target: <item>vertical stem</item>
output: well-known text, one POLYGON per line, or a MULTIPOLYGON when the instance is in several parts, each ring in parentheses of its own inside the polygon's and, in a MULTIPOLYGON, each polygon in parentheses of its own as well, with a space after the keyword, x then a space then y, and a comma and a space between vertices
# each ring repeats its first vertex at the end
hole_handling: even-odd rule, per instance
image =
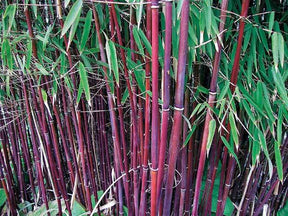
POLYGON ((158 55, 158 39, 159 17, 159 0, 151 0, 152 17, 152 21, 153 19, 152 26, 152 116, 151 139, 151 160, 152 164, 151 173, 151 216, 157 216, 157 185, 158 157, 158 140, 159 130, 158 126, 159 122, 158 114, 159 116, 158 97, 158 72, 159 68, 158 55))
MULTIPOLYGON (((145 59, 146 63, 145 64, 145 88, 146 92, 145 103, 145 132, 143 154, 142 169, 143 171, 141 189, 141 195, 140 202, 139 215, 142 216, 146 214, 146 190, 147 186, 148 166, 149 149, 150 137, 150 97, 147 92, 150 91, 150 72, 151 68, 150 63, 150 59, 147 57, 145 59)), ((151 18, 151 5, 147 3, 146 12, 146 21, 147 37, 150 42, 151 42, 151 34, 152 28, 151 23, 152 25, 151 18)), ((146 56, 150 56, 149 55, 148 52, 146 50, 146 56)))
POLYGON ((167 179, 165 195, 164 202, 163 215, 169 215, 170 213, 172 195, 174 178, 177 156, 178 156, 179 146, 181 135, 182 134, 178 132, 182 130, 182 113, 184 108, 183 105, 184 94, 185 78, 186 67, 187 55, 187 49, 188 45, 187 41, 188 37, 189 10, 190 8, 188 0, 183 0, 182 11, 181 10, 180 33, 177 72, 176 86, 175 95, 174 120, 172 128, 170 140, 169 159, 169 165, 167 179))
POLYGON ((165 158, 167 142, 168 129, 169 121, 170 110, 169 106, 170 102, 170 77, 169 73, 170 67, 170 63, 172 39, 172 1, 166 0, 165 5, 165 33, 164 64, 164 68, 162 78, 162 88, 163 86, 162 95, 163 104, 162 107, 162 116, 160 141, 159 154, 158 170, 157 183, 157 205, 159 208, 159 205, 161 194, 163 183, 164 170, 165 158))

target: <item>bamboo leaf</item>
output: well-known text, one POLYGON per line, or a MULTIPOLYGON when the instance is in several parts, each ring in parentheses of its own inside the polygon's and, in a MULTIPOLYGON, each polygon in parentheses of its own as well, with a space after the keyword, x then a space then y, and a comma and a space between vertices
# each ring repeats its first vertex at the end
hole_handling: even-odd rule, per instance
POLYGON ((142 68, 141 70, 136 69, 135 71, 134 69, 134 74, 138 85, 141 92, 141 93, 145 92, 145 83, 144 85, 145 77, 145 72, 142 68))
POLYGON ((196 113, 200 113, 206 106, 205 104, 201 103, 197 104, 197 105, 194 109, 192 113, 189 118, 190 120, 196 113))
POLYGON ((226 95, 229 89, 230 85, 231 84, 227 81, 225 81, 225 83, 224 87, 221 88, 221 91, 218 97, 219 102, 220 101, 223 100, 223 99, 226 95))
POLYGON ((69 37, 68 44, 66 48, 66 50, 68 50, 70 46, 75 34, 79 23, 80 18, 80 14, 82 13, 78 13, 76 16, 76 18, 72 25, 71 29, 70 27, 69 37))
POLYGON ((10 30, 12 26, 13 22, 16 19, 14 19, 16 11, 16 4, 11 4, 7 6, 5 12, 3 16, 3 20, 4 19, 8 16, 9 18, 8 23, 8 27, 7 32, 10 32, 10 30))
POLYGON ((246 31, 245 36, 243 39, 244 39, 243 46, 242 45, 243 52, 245 52, 249 44, 251 36, 252 31, 252 27, 249 28, 249 26, 248 26, 248 30, 246 31))
POLYGON ((143 57, 144 55, 144 49, 141 42, 137 29, 137 27, 134 27, 133 30, 133 35, 136 43, 138 47, 139 51, 143 57))
POLYGON ((265 33, 260 27, 258 30, 260 38, 260 40, 263 44, 264 47, 267 52, 269 52, 268 42, 267 41, 265 33))
POLYGON ((50 34, 53 28, 53 25, 49 25, 47 28, 43 43, 43 50, 47 49, 46 48, 46 46, 50 37, 50 34))
POLYGON ((279 144, 280 146, 282 142, 282 138, 283 132, 282 134, 283 120, 283 106, 280 106, 279 109, 278 114, 277 129, 277 141, 279 144))
POLYGON ((137 6, 138 11, 137 9, 137 20, 138 28, 140 28, 141 21, 142 17, 143 5, 143 0, 141 0, 138 2, 140 3, 138 8, 137 6))
POLYGON ((46 91, 43 89, 41 89, 42 96, 44 103, 47 103, 47 97, 48 99, 46 91))
POLYGON ((269 38, 271 36, 272 30, 274 23, 275 12, 274 11, 272 12, 271 13, 269 17, 269 38))
POLYGON ((129 95, 128 88, 126 88, 124 92, 121 100, 121 104, 125 104, 126 101, 129 95))
POLYGON ((42 75, 49 75, 49 73, 41 64, 37 63, 35 63, 35 65, 42 75))
POLYGON ((209 131, 207 143, 206 149, 207 151, 207 157, 209 153, 209 152, 214 136, 216 128, 216 123, 215 119, 212 119, 209 123, 209 131))
POLYGON ((276 87, 279 93, 281 98, 283 99, 283 103, 285 104, 287 109, 288 109, 288 98, 286 88, 281 75, 279 71, 278 73, 277 70, 272 69, 272 73, 276 87))
POLYGON ((82 83, 80 82, 78 90, 76 102, 76 103, 78 107, 79 102, 80 102, 83 91, 82 83))
POLYGON ((283 208, 282 208, 277 212, 277 216, 287 216, 288 212, 288 201, 287 199, 286 203, 283 208))
POLYGON ((80 51, 83 51, 87 42, 90 31, 91 24, 92 18, 92 12, 93 11, 89 10, 85 19, 85 23, 84 24, 82 36, 81 38, 80 51))
POLYGON ((183 146, 186 146, 190 140, 192 136, 195 131, 195 129, 198 127, 195 125, 193 125, 186 138, 183 144, 183 146))
POLYGON ((274 34, 273 32, 272 39, 272 51, 273 59, 275 67, 276 68, 278 68, 278 60, 279 62, 278 58, 279 60, 278 53, 279 48, 278 45, 279 47, 278 40, 278 35, 276 34, 278 34, 276 31, 274 34))
POLYGON ((255 163, 259 161, 260 150, 260 146, 258 141, 253 141, 252 144, 253 142, 252 151, 252 165, 253 165, 257 164, 255 163))
POLYGON ((33 13, 34 13, 35 18, 37 18, 37 4, 36 0, 31 0, 33 13))
POLYGON ((52 116, 50 110, 48 103, 48 97, 46 91, 43 89, 41 89, 41 92, 44 104, 45 105, 50 116, 52 116))
POLYGON ((69 6, 70 0, 65 0, 64 3, 64 7, 67 8, 68 4, 69 6))
POLYGON ((279 53, 279 57, 280 63, 283 68, 284 65, 284 49, 285 45, 284 43, 284 39, 281 33, 278 33, 278 37, 279 53))
POLYGON ((275 155, 276 165, 278 176, 281 181, 283 181, 283 166, 281 156, 280 147, 278 142, 276 142, 274 143, 274 147, 275 155))
POLYGON ((5 191, 2 187, 0 190, 0 206, 4 206, 3 205, 6 201, 7 199, 5 191))
POLYGON ((111 40, 107 40, 106 45, 107 59, 108 59, 110 74, 112 69, 113 73, 114 71, 114 75, 117 85, 119 85, 119 78, 118 63, 116 49, 114 44, 111 40))
POLYGON ((269 100, 269 95, 268 90, 265 84, 261 82, 262 83, 262 87, 264 98, 264 107, 266 111, 270 121, 273 122, 275 121, 275 116, 274 118, 272 107, 271 109, 271 104, 269 100))
POLYGON ((6 39, 4 39, 2 44, 1 51, 1 58, 3 59, 4 65, 7 65, 9 69, 13 70, 13 61, 11 49, 9 41, 6 39))
POLYGON ((90 91, 90 89, 88 79, 87 72, 82 62, 79 63, 79 68, 80 80, 82 87, 83 87, 86 99, 88 102, 89 106, 91 106, 90 91))
POLYGON ((177 19, 179 19, 181 14, 183 4, 183 0, 179 0, 177 6, 177 19))
POLYGON ((141 39, 142 39, 143 43, 145 46, 145 47, 150 55, 152 54, 152 47, 149 41, 142 30, 141 29, 137 29, 138 32, 141 39))
POLYGON ((204 13, 206 22, 206 26, 205 26, 207 33, 208 36, 212 35, 211 34, 211 24, 212 14, 212 10, 211 6, 208 1, 206 1, 206 5, 204 9, 204 13))
POLYGON ((233 113, 231 111, 229 114, 229 121, 231 128, 231 130, 232 138, 235 144, 237 149, 239 148, 239 145, 238 132, 234 117, 233 113))
POLYGON ((77 0, 73 5, 66 18, 64 24, 61 34, 61 37, 63 37, 75 21, 77 19, 78 15, 81 11, 82 5, 82 0, 77 0))
POLYGON ((262 133, 259 129, 258 134, 260 141, 261 146, 266 157, 268 162, 268 166, 270 179, 272 178, 273 171, 273 167, 269 154, 267 146, 266 140, 263 133, 262 133))

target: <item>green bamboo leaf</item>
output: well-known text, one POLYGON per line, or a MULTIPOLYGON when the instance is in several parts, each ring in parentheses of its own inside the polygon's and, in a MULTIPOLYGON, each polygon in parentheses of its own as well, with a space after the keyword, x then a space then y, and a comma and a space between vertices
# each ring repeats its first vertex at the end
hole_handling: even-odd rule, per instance
POLYGON ((235 144, 237 149, 238 149, 239 145, 238 132, 234 117, 233 113, 231 112, 229 112, 229 121, 231 129, 231 132, 232 138, 235 144))
POLYGON ((35 63, 35 65, 42 75, 49 75, 49 73, 41 64, 37 63, 35 63))
POLYGON ((46 48, 46 46, 50 37, 50 34, 53 28, 53 25, 49 25, 47 28, 43 43, 43 50, 47 49, 46 48))
POLYGON ((49 102, 48 101, 48 97, 46 91, 43 89, 41 89, 42 96, 44 104, 45 103, 49 102))
POLYGON ((269 52, 268 42, 267 41, 265 33, 260 27, 258 30, 260 38, 259 38, 263 45, 266 51, 269 52))
POLYGON ((283 165, 281 157, 280 147, 278 142, 276 142, 274 143, 274 147, 275 155, 276 165, 278 176, 281 182, 282 180, 283 182, 283 165))
POLYGON ((211 6, 208 1, 206 1, 206 5, 204 9, 204 12, 206 24, 205 29, 206 27, 207 35, 210 36, 211 34, 211 26, 212 12, 213 14, 211 6))
POLYGON ((277 212, 277 216, 287 216, 288 214, 288 201, 287 199, 286 203, 283 208, 282 208, 277 212))
POLYGON ((226 95, 229 89, 230 85, 229 81, 225 81, 225 83, 224 87, 221 88, 218 98, 218 101, 224 100, 223 99, 226 95))
POLYGON ((262 133, 259 129, 258 132, 258 134, 261 146, 263 150, 264 154, 266 157, 268 162, 268 166, 270 179, 271 179, 273 172, 273 167, 270 157, 267 146, 266 140, 264 136, 263 131, 262 133))
POLYGON ((265 84, 266 83, 262 83, 261 81, 262 87, 264 98, 264 107, 266 111, 270 121, 273 123, 275 121, 275 117, 274 117, 272 108, 271 107, 271 103, 270 103, 268 90, 265 84))
POLYGON ((81 63, 80 61, 79 66, 80 82, 84 91, 86 99, 88 102, 89 106, 91 106, 90 92, 90 88, 89 85, 87 72, 82 62, 81 63))
POLYGON ((253 61, 255 68, 256 71, 257 69, 257 63, 258 65, 257 57, 257 53, 256 49, 258 41, 257 40, 257 30, 258 29, 254 28, 252 30, 252 37, 251 42, 250 55, 253 56, 253 60, 255 61, 253 61))
POLYGON ((77 0, 73 5, 66 18, 64 24, 61 34, 61 37, 63 37, 77 18, 79 13, 81 13, 82 4, 82 0, 77 0))
POLYGON ((119 76, 118 63, 116 49, 114 44, 111 40, 107 40, 106 45, 107 59, 108 59, 110 74, 112 69, 112 71, 113 71, 117 85, 119 85, 119 76))
MULTIPOLYGON (((255 111, 256 109, 258 113, 259 112, 263 117, 268 118, 263 111, 258 105, 258 104, 254 102, 254 101, 251 97, 249 93, 243 86, 239 84, 239 89, 243 95, 246 100, 255 108, 255 111)), ((242 101, 244 101, 243 99, 242 101)))
POLYGON ((83 91, 82 83, 80 82, 78 90, 76 102, 76 103, 78 107, 79 102, 80 102, 83 91))
POLYGON ((183 4, 183 0, 179 0, 177 6, 177 19, 179 19, 181 15, 182 8, 183 4))
POLYGON ((138 28, 140 28, 141 21, 142 17, 143 7, 143 0, 141 0, 138 2, 140 3, 138 8, 137 6, 137 20, 138 28))
POLYGON ((15 21, 14 17, 15 19, 16 8, 16 4, 11 4, 7 6, 5 12, 3 16, 3 20, 4 19, 7 17, 9 18, 8 23, 8 28, 7 30, 9 33, 12 26, 14 20, 15 21))
POLYGON ((197 104, 197 105, 192 112, 189 118, 190 120, 196 113, 200 113, 206 106, 205 104, 201 103, 197 104))
POLYGON ((85 19, 85 23, 84 24, 82 36, 81 38, 80 51, 83 51, 87 42, 90 31, 91 24, 92 18, 92 12, 93 11, 89 10, 85 19))
POLYGON ((272 12, 271 13, 269 17, 269 38, 271 36, 272 30, 274 23, 275 12, 274 11, 272 12))
POLYGON ((283 102, 286 106, 287 110, 288 108, 288 99, 287 92, 284 82, 280 73, 281 72, 277 72, 277 70, 272 69, 272 73, 276 87, 279 93, 281 98, 282 98, 283 102))
POLYGON ((255 165, 257 161, 258 163, 259 161, 260 149, 260 145, 258 141, 252 141, 253 144, 252 149, 252 165, 255 165))
POLYGON ((279 57, 280 63, 283 68, 284 65, 284 50, 285 44, 284 39, 281 33, 278 33, 278 37, 279 53, 279 57))
POLYGON ((7 199, 5 191, 2 187, 0 190, 0 206, 3 206, 7 199))
POLYGON ((68 50, 70 46, 75 34, 79 23, 80 18, 80 14, 82 13, 78 13, 75 20, 72 25, 70 29, 69 36, 68 44, 66 48, 66 50, 68 50))
POLYGON ((141 93, 145 92, 145 82, 144 84, 145 78, 145 71, 142 69, 139 70, 139 69, 135 70, 134 69, 134 74, 139 88, 141 92, 141 93))
POLYGON ((283 108, 285 107, 281 106, 279 108, 278 114, 277 129, 277 141, 279 144, 279 146, 282 142, 282 140, 283 132, 282 134, 283 120, 283 108))
POLYGON ((10 78, 11 72, 12 71, 8 70, 8 73, 6 77, 5 78, 6 92, 6 93, 9 98, 11 94, 10 93, 10 78))
POLYGON ((64 7, 67 8, 68 4, 69 6, 70 0, 65 0, 64 3, 64 7))
POLYGON ((197 127, 196 125, 193 125, 191 129, 186 137, 185 142, 184 140, 183 146, 186 146, 190 140, 197 127))
POLYGON ((122 97, 121 102, 122 105, 125 104, 126 101, 129 95, 128 89, 127 86, 124 92, 122 97))
POLYGON ((44 104, 47 109, 48 112, 50 116, 52 116, 50 110, 48 103, 48 96, 45 90, 41 88, 41 92, 44 104))
MULTIPOLYGON (((242 39, 244 39, 242 48, 243 50, 243 52, 245 52, 249 44, 251 36, 252 31, 252 27, 250 27, 250 25, 245 28, 248 28, 245 34, 245 37, 242 39)), ((247 24, 248 26, 248 23, 247 24)))
POLYGON ((83 61, 85 68, 87 68, 89 72, 92 72, 93 71, 91 63, 92 62, 90 58, 88 57, 87 57, 83 52, 81 56, 80 56, 83 61))
POLYGON ((143 57, 144 55, 144 49, 141 42, 137 29, 137 27, 134 27, 133 30, 133 35, 136 43, 138 47, 139 51, 143 57))
POLYGON ((66 85, 70 91, 73 91, 73 84, 71 80, 66 76, 65 75, 64 80, 66 84, 66 85))
POLYGON ((150 55, 152 54, 152 47, 149 41, 144 33, 141 29, 137 29, 138 32, 140 37, 141 38, 144 45, 150 55))
POLYGON ((207 156, 208 154, 210 149, 214 136, 216 128, 216 123, 215 119, 212 119, 209 123, 209 131, 207 143, 206 149, 207 151, 207 156))
POLYGON ((53 81, 52 91, 51 89, 52 97, 52 103, 54 106, 54 102, 55 103, 58 90, 58 83, 56 79, 53 81))
POLYGON ((278 34, 276 31, 274 34, 273 32, 272 39, 272 51, 273 59, 275 67, 276 68, 278 68, 278 63, 279 59, 278 52, 279 48, 278 39, 278 34))
POLYGON ((9 69, 13 70, 13 61, 11 49, 9 41, 6 39, 4 39, 2 44, 1 51, 1 57, 3 60, 4 65, 7 65, 9 69))
POLYGON ((33 13, 34 13, 35 18, 37 18, 37 4, 36 0, 31 0, 33 13))

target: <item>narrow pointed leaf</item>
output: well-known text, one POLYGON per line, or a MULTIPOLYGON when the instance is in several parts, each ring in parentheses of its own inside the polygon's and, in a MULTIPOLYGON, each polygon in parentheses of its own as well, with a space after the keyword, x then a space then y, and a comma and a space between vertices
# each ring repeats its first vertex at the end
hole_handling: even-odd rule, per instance
POLYGON ((116 49, 114 43, 110 40, 109 39, 106 43, 106 49, 109 66, 110 72, 111 74, 111 70, 113 71, 117 85, 119 85, 119 74, 118 65, 116 49))
POLYGON ((82 35, 81 39, 80 50, 83 51, 87 42, 89 36, 91 24, 92 18, 92 12, 90 9, 89 12, 88 12, 86 17, 84 26, 82 35))
POLYGON ((207 143, 207 148, 206 146, 207 152, 209 152, 214 136, 216 128, 216 123, 215 119, 212 119, 209 123, 209 133, 207 143))
POLYGON ((63 28, 61 33, 61 37, 65 36, 64 35, 69 29, 75 21, 77 17, 77 15, 81 12, 82 4, 82 0, 77 0, 72 7, 67 16, 65 20, 63 28))
POLYGON ((84 90, 85 95, 86 99, 87 100, 89 105, 91 106, 90 93, 90 89, 89 85, 87 72, 82 62, 79 63, 79 68, 80 80, 82 87, 84 90))

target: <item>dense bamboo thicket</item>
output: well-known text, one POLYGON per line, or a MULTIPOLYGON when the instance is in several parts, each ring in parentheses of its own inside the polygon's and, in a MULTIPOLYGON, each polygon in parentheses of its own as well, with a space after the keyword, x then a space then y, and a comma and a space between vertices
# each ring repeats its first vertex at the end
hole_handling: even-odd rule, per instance
POLYGON ((0 97, 0 215, 207 215, 288 215, 288 55, 288 4, 286 0, 269 1, 231 0, 146 0, 107 0, 2 0, 0 7, 1 80, 0 97))

